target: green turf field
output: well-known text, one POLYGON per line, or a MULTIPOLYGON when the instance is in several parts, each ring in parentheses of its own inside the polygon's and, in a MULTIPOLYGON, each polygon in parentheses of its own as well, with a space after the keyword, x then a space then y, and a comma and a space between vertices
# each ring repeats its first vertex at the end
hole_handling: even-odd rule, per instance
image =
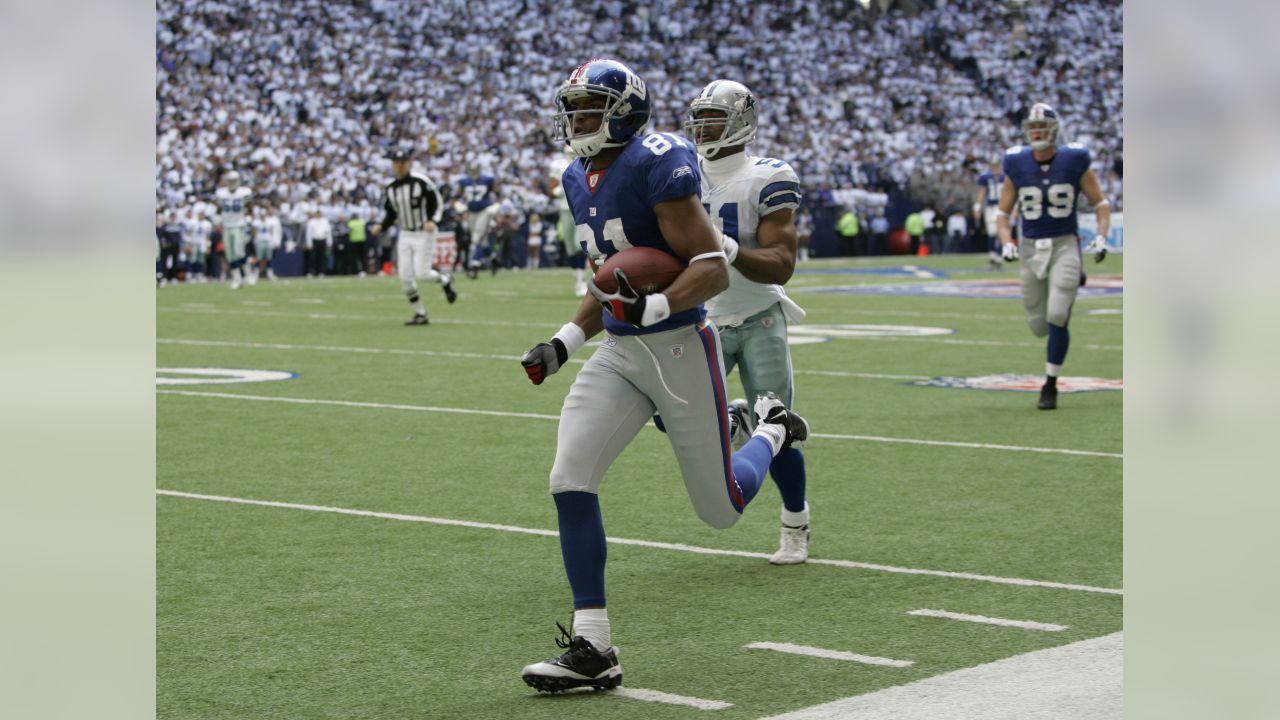
MULTIPOLYGON (((953 329, 953 334, 921 337, 842 337, 793 347, 799 409, 816 434, 805 449, 814 526, 811 564, 776 568, 759 556, 691 552, 678 546, 766 554, 776 549, 780 500, 770 481, 736 527, 720 532, 700 524, 689 505, 666 437, 649 426, 606 476, 601 497, 609 537, 651 544, 611 543, 607 576, 613 632, 624 671, 623 687, 732 704, 714 711, 599 692, 540 697, 519 680, 522 665, 557 655, 555 622, 572 618, 547 483, 561 401, 590 347, 539 388, 528 383, 517 357, 568 320, 577 304, 567 270, 458 278, 459 302, 449 307, 435 286, 423 288, 432 325, 403 327, 411 312, 394 278, 267 281, 234 292, 218 282, 157 291, 157 367, 280 370, 297 377, 275 382, 157 386, 157 705, 160 718, 760 718, 1117 631, 1121 628, 1122 393, 1114 391, 1062 394, 1057 412, 1036 411, 1036 393, 913 386, 910 378, 1043 373, 1044 343, 1028 333, 1018 300, 882 296, 805 291, 816 287, 1015 279, 1016 268, 990 274, 979 256, 952 256, 919 263, 951 274, 944 279, 818 271, 902 265, 900 259, 807 263, 788 288, 809 314, 806 325, 910 325, 953 329), (756 642, 789 643, 912 663, 887 666, 746 648, 756 642), (907 615, 918 608, 1069 626, 1054 632, 907 615), (225 502, 183 494, 279 503, 275 506, 225 502)), ((1122 378, 1121 297, 1078 300, 1065 376, 1122 378)), ((1100 266, 1087 259, 1091 280, 1119 280, 1123 258, 1112 255, 1100 266)))

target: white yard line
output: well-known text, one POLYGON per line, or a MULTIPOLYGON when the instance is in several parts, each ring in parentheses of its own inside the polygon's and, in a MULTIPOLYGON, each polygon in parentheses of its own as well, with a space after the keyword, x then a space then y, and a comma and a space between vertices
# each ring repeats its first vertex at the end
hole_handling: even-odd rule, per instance
POLYGON ((1123 453, 1116 453, 1056 448, 1048 448, 951 441, 944 441, 857 435, 813 433, 810 437, 817 438, 855 440, 874 442, 915 444, 963 448, 1045 453, 1085 456, 1117 458, 1123 458, 1123 453))
POLYGON ((702 710, 720 710, 734 707, 731 703, 677 695, 649 689, 620 687, 607 692, 609 694, 632 699, 659 703, 691 707, 702 710))
POLYGON ((1123 716, 1123 635, 1116 634, 1024 654, 878 691, 773 716, 766 720, 973 720, 978 717, 984 720, 1120 720, 1123 716))
POLYGON ((1051 632, 1058 632, 1068 630, 1069 626, 1056 624, 988 617, 984 616, 929 609, 916 609, 905 614, 913 616, 939 618, 967 622, 1051 632))
MULTIPOLYGON (((289 344, 168 338, 157 338, 157 344, 164 344, 209 347, 224 347, 322 352, 342 352, 362 354, 382 354, 453 358, 485 359, 507 362, 520 360, 520 355, 509 355, 381 348, 348 346, 310 345, 289 344)), ((912 381, 921 380, 930 380, 931 376, 913 375, 902 375, 837 371, 795 370, 795 374, 807 375, 912 381)), ((571 358, 569 362, 584 365, 586 358, 571 358)))
POLYGON ((914 665, 914 661, 897 660, 879 657, 862 655, 843 651, 831 650, 809 646, 797 645, 789 643, 759 642, 754 642, 744 646, 749 649, 759 649, 820 658, 854 662, 873 665, 892 667, 909 667, 914 665))
MULTIPOLYGON (((161 489, 156 489, 157 495, 198 500, 366 517, 449 526, 455 526, 558 538, 557 531, 452 519, 370 511, 314 505, 200 494, 161 489)), ((913 568, 908 568, 840 560, 811 558, 809 564, 895 573, 971 580, 1000 584, 1122 595, 1123 590, 1055 582, 913 568)), ((772 554, 709 548, 681 544, 612 537, 608 537, 608 543, 707 555, 763 559, 768 559, 772 554)))
MULTIPOLYGON (((294 404, 339 406, 344 407, 430 412, 555 420, 559 419, 558 415, 430 406, 272 396, 261 396, 237 393, 179 390, 156 390, 158 394, 294 404)), ((828 439, 891 443, 901 443, 973 449, 979 449, 1117 458, 1122 458, 1123 454, 1094 451, 961 442, 873 436, 814 433, 811 437, 828 439)))
MULTIPOLYGON (((396 319, 387 315, 372 316, 314 312, 310 313, 299 312, 228 310, 206 308, 178 307, 174 308, 158 308, 158 312, 172 312, 270 317, 291 317, 318 320, 348 320, 387 323, 396 319)), ((970 339, 888 336, 857 336, 840 338, 844 340, 934 343, 965 346, 1043 348, 1044 342, 1025 342, 970 339)), ((443 324, 549 328, 556 327, 553 323, 503 321, 465 320, 433 317, 432 324, 443 324)), ((1078 349, 1122 351, 1122 346, 1087 344, 1078 344, 1071 347, 1078 349)))

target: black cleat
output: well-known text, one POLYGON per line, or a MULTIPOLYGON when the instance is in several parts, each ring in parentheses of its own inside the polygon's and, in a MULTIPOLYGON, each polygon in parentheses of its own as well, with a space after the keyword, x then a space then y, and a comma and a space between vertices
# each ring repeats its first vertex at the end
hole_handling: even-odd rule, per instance
POLYGON ((1042 387, 1037 409, 1044 410, 1049 410, 1056 409, 1058 391, 1056 387, 1056 383, 1052 384, 1047 381, 1042 387))
POLYGON ((443 284, 443 289, 446 299, 449 304, 455 303, 457 299, 457 294, 453 287, 451 278, 449 281, 443 284))
POLYGON ((783 450, 792 447, 802 447, 809 435, 809 425, 805 419, 787 408, 776 396, 772 391, 767 394, 758 398, 754 410, 761 424, 775 424, 781 426, 785 433, 785 439, 781 446, 783 450))
POLYGON ((422 325, 428 325, 429 321, 426 314, 415 314, 411 320, 405 322, 405 326, 422 325))
POLYGON ((592 687, 598 689, 612 689, 621 685, 622 673, 615 647, 603 652, 595 649, 590 642, 580 636, 571 638, 569 631, 557 622, 563 639, 557 637, 556 644, 566 650, 560 657, 525 666, 522 671, 522 679, 537 691, 554 693, 580 687, 592 687))

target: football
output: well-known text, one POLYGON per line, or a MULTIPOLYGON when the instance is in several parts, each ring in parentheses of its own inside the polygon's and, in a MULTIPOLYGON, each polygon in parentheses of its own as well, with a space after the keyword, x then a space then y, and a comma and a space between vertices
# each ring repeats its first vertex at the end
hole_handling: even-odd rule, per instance
POLYGON ((666 289, 685 268, 684 264, 673 255, 652 247, 632 247, 616 253, 608 258, 594 275, 595 284, 606 293, 617 292, 617 283, 613 273, 615 269, 622 269, 633 288, 642 295, 657 293, 666 289))

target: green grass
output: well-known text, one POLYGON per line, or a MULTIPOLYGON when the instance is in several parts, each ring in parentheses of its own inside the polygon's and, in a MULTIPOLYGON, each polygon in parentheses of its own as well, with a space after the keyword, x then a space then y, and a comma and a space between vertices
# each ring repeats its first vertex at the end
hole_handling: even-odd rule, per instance
MULTIPOLYGON (((554 537, 160 496, 158 500, 157 707, 161 718, 686 718, 703 711, 601 695, 537 696, 517 677, 522 665, 554 655, 554 620, 568 622, 572 608, 554 537)), ((734 703, 715 717, 753 719, 1120 630, 1121 596, 819 565, 777 568, 761 560, 611 544, 607 579, 615 640, 622 649, 625 685, 734 703), (909 668, 875 667, 743 648, 753 641, 790 642, 916 662, 909 668), (906 616, 917 607, 1070 625, 1066 632, 1048 633, 906 616)), ((393 278, 339 279, 264 283, 235 292, 215 283, 165 288, 157 294, 158 366, 288 370, 299 377, 281 382, 179 387, 185 391, 556 415, 578 362, 537 388, 529 384, 515 358, 563 324, 577 306, 566 271, 543 271, 459 280, 460 301, 449 307, 434 286, 424 290, 433 325, 407 329, 408 307, 393 278)), ((546 489, 557 424, 547 419, 176 395, 158 389, 157 484, 165 490, 552 529, 556 518, 546 489)), ((1117 588, 1121 585, 1121 461, 1116 458, 815 438, 807 448, 816 558, 1117 588)), ((898 380, 826 375, 812 371, 936 376, 1043 371, 1043 344, 1028 333, 1017 301, 805 293, 804 287, 905 281, 881 276, 800 273, 788 290, 810 313, 807 324, 908 324, 954 328, 957 345, 925 339, 843 339, 793 347, 800 408, 818 433, 1121 452, 1121 392, 1063 394, 1057 412, 1037 412, 1034 394, 915 387, 898 380)), ((716 531, 699 523, 691 509, 665 436, 648 427, 607 475, 600 497, 610 536, 768 553, 777 542, 778 494, 768 486, 733 530, 716 531)), ((1078 301, 1066 374, 1121 378, 1121 316, 1085 312, 1122 305, 1114 298, 1078 301)), ((929 258, 925 265, 953 270, 980 269, 986 261, 975 257, 929 258)), ((888 258, 874 262, 822 261, 804 268, 901 264, 888 258)), ((1123 258, 1113 256, 1090 272, 1120 273, 1123 258)))

